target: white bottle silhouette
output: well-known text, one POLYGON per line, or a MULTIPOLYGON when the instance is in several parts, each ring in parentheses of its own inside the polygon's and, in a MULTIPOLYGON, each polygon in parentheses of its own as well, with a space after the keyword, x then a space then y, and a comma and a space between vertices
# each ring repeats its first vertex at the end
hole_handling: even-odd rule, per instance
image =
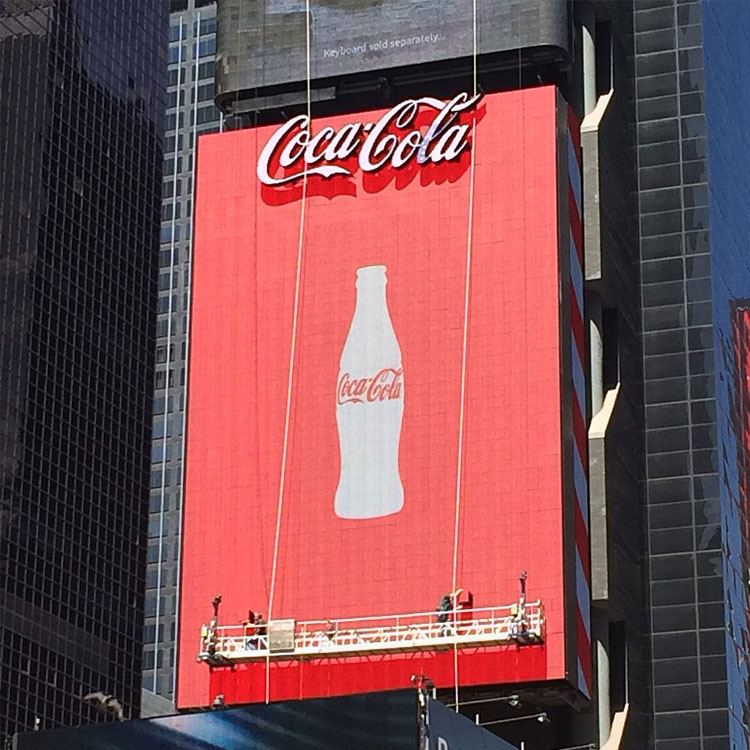
POLYGON ((336 409, 341 461, 340 479, 335 497, 335 513, 343 519, 363 519, 384 516, 400 511, 404 502, 404 494, 399 472, 399 447, 404 405, 404 384, 401 353, 387 306, 386 291, 386 266, 378 265, 359 268, 357 272, 355 312, 341 356, 337 390, 337 405, 336 409))

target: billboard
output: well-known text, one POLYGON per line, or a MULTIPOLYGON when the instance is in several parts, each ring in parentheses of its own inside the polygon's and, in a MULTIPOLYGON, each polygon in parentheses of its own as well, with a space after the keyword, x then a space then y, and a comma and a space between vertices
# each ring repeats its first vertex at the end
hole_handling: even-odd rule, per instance
POLYGON ((158 718, 105 723, 92 726, 22 733, 15 736, 13 750, 173 750, 287 750, 291 747, 302 747, 308 750, 349 750, 354 747, 364 750, 414 750, 417 733, 415 698, 413 690, 386 693, 347 696, 334 699, 287 702, 243 708, 211 711, 158 718))
MULTIPOLYGON (((428 0, 310 0, 310 77, 317 79, 429 62, 471 56, 474 50, 473 20, 474 0, 453 0, 446 4, 428 0)), ((307 0, 221 0, 218 10, 217 92, 219 99, 232 93, 307 80, 307 0)), ((567 3, 563 0, 477 0, 477 50, 480 54, 530 48, 547 49, 558 57, 566 54, 568 47, 567 3)))
POLYGON ((315 120, 310 136, 299 118, 274 126, 205 136, 199 139, 177 702, 179 707, 207 705, 218 692, 238 702, 401 688, 422 671, 442 686, 558 680, 589 690, 588 557, 583 399, 579 195, 576 142, 567 107, 553 86, 473 98, 464 94, 447 103, 425 98, 378 111, 315 120), (472 593, 474 608, 510 607, 518 599, 521 570, 527 570, 528 600, 542 600, 546 622, 543 645, 491 645, 453 650, 422 648, 332 658, 264 659, 211 668, 196 661, 214 595, 221 593, 219 624, 247 622, 250 609, 264 620, 331 623, 431 612, 454 585, 472 593))
POLYGON ((519 750, 517 748, 501 738, 476 724, 463 715, 436 700, 428 700, 427 741, 425 750, 458 750, 468 748, 475 750, 519 750))
POLYGON ((330 699, 315 699, 210 711, 46 731, 33 731, 16 734, 12 750, 200 750, 287 750, 291 747, 303 747, 309 750, 349 750, 354 747, 365 750, 455 750, 468 747, 484 750, 518 750, 513 746, 437 700, 427 699, 426 731, 420 743, 416 692, 411 690, 353 695, 330 699))

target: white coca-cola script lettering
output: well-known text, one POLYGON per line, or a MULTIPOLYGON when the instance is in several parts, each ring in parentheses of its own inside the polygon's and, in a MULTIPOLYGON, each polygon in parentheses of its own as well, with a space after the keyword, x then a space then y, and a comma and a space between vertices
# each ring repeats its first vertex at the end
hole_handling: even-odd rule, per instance
POLYGON ((405 100, 395 106, 374 123, 352 123, 345 125, 338 131, 328 125, 313 135, 307 115, 299 115, 289 120, 272 135, 261 152, 257 166, 257 177, 266 185, 277 186, 315 175, 328 178, 338 175, 351 176, 351 170, 335 162, 341 162, 357 154, 359 167, 364 172, 373 172, 387 165, 399 168, 414 160, 421 165, 454 161, 469 147, 470 124, 457 122, 459 116, 475 107, 482 96, 462 93, 447 102, 429 97, 405 100), (424 133, 414 125, 417 115, 422 106, 435 110, 434 117, 424 133), (280 177, 272 176, 279 167, 293 172, 280 177), (399 137, 394 131, 406 131, 399 137))
POLYGON ((357 403, 390 400, 401 398, 402 392, 402 369, 384 368, 374 376, 357 379, 351 379, 349 373, 343 373, 340 379, 338 389, 338 404, 357 403))

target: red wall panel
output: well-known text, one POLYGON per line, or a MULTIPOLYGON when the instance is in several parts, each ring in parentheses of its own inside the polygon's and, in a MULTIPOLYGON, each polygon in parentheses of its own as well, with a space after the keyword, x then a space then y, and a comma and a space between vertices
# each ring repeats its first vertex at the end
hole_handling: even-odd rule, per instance
MULTIPOLYGON (((258 155, 275 128, 259 128, 202 137, 199 144, 179 656, 178 706, 206 705, 216 691, 239 700, 262 700, 266 664, 215 672, 211 689, 208 668, 196 662, 200 625, 211 617, 211 597, 222 592, 221 623, 240 622, 249 608, 267 615, 276 551, 274 618, 320 619, 430 611, 452 586, 467 255, 471 250, 457 583, 473 592, 475 607, 509 604, 518 596, 518 572, 528 570, 529 599, 541 598, 547 611, 547 637, 544 647, 461 650, 458 677, 463 684, 555 679, 566 677, 562 447, 561 328, 558 193, 558 111, 556 90, 543 88, 487 96, 480 104, 473 144, 475 169, 468 150, 457 163, 324 180, 311 176, 303 213, 301 189, 261 187, 255 172, 258 155), (341 465, 337 424, 338 368, 355 309, 357 268, 386 265, 388 310, 401 353, 403 384, 398 470, 405 495, 401 511, 366 520, 341 518, 333 509, 341 465), (472 235, 468 243, 471 179, 474 183, 472 235), (295 293, 300 246, 300 283, 295 327, 295 293), (291 389, 289 375, 293 329, 296 333, 291 389)), ((453 681, 453 658, 443 652, 272 665, 269 683, 273 699, 404 686, 419 664, 440 685, 453 681)), ((377 120, 380 112, 316 120, 312 129, 377 120)))

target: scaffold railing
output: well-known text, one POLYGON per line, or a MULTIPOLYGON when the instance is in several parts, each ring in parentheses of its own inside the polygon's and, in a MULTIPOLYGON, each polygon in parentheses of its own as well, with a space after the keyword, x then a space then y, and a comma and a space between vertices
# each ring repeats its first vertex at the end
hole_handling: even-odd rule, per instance
POLYGON ((472 647, 511 644, 523 646, 543 643, 545 627, 544 609, 541 601, 492 607, 454 610, 442 616, 434 611, 388 616, 306 621, 278 620, 219 626, 202 626, 198 660, 214 665, 248 662, 269 659, 295 659, 366 655, 459 647, 472 647))

